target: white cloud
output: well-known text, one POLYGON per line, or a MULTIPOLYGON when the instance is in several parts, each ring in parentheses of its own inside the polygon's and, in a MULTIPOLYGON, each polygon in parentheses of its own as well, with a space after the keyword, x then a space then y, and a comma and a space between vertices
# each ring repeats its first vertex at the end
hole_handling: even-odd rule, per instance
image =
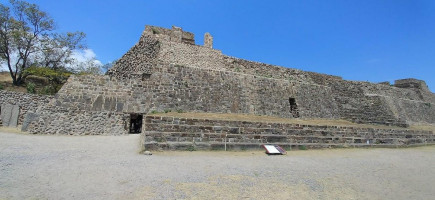
POLYGON ((0 66, 0 71, 7 71, 8 70, 6 62, 1 61, 0 66))
POLYGON ((94 64, 98 66, 102 66, 103 65, 102 62, 96 59, 96 55, 92 49, 87 49, 83 50, 73 50, 73 52, 71 56, 73 59, 80 63, 87 62, 89 62, 91 59, 94 63, 94 64))
MULTIPOLYGON (((9 71, 8 67, 7 62, 6 60, 0 60, 0 71, 9 71)), ((11 56, 12 64, 13 65, 15 64, 15 60, 16 62, 18 58, 18 54, 17 53, 13 53, 9 56, 11 56)), ((12 67, 13 70, 16 68, 12 67)))
MULTIPOLYGON (((95 52, 91 49, 86 49, 82 50, 73 50, 73 52, 71 56, 74 60, 74 62, 70 65, 66 67, 69 67, 75 69, 79 69, 79 68, 84 66, 85 65, 89 66, 89 64, 92 66, 96 66, 100 67, 103 65, 101 61, 97 60, 95 52)), ((7 63, 4 61, 0 61, 0 71, 8 71, 7 63)), ((17 59, 17 54, 13 53, 15 54, 12 54, 12 58, 13 64, 17 59)))

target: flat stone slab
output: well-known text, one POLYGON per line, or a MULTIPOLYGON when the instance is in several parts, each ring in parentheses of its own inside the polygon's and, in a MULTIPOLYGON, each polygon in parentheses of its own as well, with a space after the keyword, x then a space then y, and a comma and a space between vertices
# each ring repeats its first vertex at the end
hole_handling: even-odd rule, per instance
POLYGON ((21 130, 25 132, 26 130, 27 132, 28 127, 32 121, 38 120, 39 119, 39 115, 31 112, 28 112, 24 119, 23 124, 21 128, 21 130))
POLYGON ((19 107, 18 105, 4 104, 1 107, 1 115, 3 126, 10 127, 15 127, 18 125, 19 107))
POLYGON ((11 118, 12 107, 14 107, 10 104, 2 104, 1 107, 1 115, 0 113, 2 120, 3 126, 9 126, 10 116, 11 118))
POLYGON ((3 126, 10 127, 17 127, 18 123, 19 111, 19 107, 18 105, 4 104, 1 107, 1 115, 3 126))
POLYGON ((19 110, 19 106, 17 105, 13 105, 10 119, 9 123, 9 127, 17 127, 18 125, 19 110))

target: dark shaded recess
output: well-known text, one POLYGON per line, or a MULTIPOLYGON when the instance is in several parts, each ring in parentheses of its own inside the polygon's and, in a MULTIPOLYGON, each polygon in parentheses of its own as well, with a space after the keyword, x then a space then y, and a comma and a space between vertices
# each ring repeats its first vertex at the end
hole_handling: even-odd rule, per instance
POLYGON ((297 104, 295 98, 289 98, 290 108, 290 110, 294 118, 299 118, 299 114, 297 104))
POLYGON ((141 114, 130 114, 130 128, 129 133, 132 134, 137 134, 141 133, 143 120, 143 115, 141 114))

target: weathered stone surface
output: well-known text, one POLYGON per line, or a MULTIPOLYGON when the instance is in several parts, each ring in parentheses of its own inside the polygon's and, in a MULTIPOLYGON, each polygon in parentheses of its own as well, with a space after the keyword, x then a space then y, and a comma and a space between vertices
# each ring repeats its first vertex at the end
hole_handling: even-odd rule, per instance
MULTIPOLYGON (((53 97, 54 96, 42 95, 28 94, 8 91, 2 90, 0 90, 0 105, 11 104, 9 105, 14 105, 18 106, 19 110, 18 115, 17 125, 22 125, 25 115, 30 111, 35 113, 38 108, 42 109, 48 104, 53 97)), ((5 126, 5 122, 1 123, 5 126)), ((2 114, 3 112, 3 105, 2 107, 2 114)), ((12 114, 12 109, 10 113, 12 114)), ((2 119, 3 121, 3 117, 2 115, 2 119)))
POLYGON ((9 120, 9 125, 7 126, 12 127, 17 127, 18 123, 18 121, 20 109, 18 105, 13 105, 12 107, 10 121, 9 120))
POLYGON ((1 109, 1 115, 3 126, 9 126, 11 122, 12 112, 14 106, 10 104, 2 104, 1 109))
POLYGON ((37 121, 39 119, 39 115, 35 113, 31 112, 28 112, 24 119, 21 129, 21 131, 25 131, 24 132, 28 131, 28 127, 33 121, 37 121))
MULTIPOLYGON (((289 118, 309 118, 346 119, 354 122, 406 127, 410 124, 419 123, 435 124, 435 95, 428 90, 423 81, 413 79, 396 81, 395 86, 387 84, 376 84, 367 82, 347 81, 340 77, 310 72, 239 59, 225 55, 220 51, 212 48, 212 37, 206 37, 205 46, 195 45, 193 34, 176 27, 168 29, 148 25, 137 44, 118 60, 105 76, 88 75, 84 76, 71 76, 52 102, 38 106, 37 114, 41 117, 27 125, 29 132, 36 133, 83 135, 90 134, 126 134, 129 129, 129 114, 146 114, 152 112, 183 111, 217 113, 239 113, 274 116, 289 118)), ((228 141, 249 143, 261 141, 290 142, 298 139, 280 136, 291 129, 280 129, 264 124, 258 124, 262 129, 251 123, 252 127, 239 125, 240 122, 214 122, 213 126, 191 127, 191 136, 160 136, 155 138, 167 142, 222 142, 223 138, 219 134, 226 133, 232 136, 228 141), (246 131, 252 134, 245 135, 246 131)), ((201 120, 192 120, 153 118, 144 129, 156 130, 154 126, 164 129, 159 123, 172 123, 171 130, 178 128, 185 129, 201 120)), ((322 130, 329 139, 303 138, 302 142, 357 142, 346 137, 337 139, 332 137, 340 132, 330 132, 322 130)), ((293 127, 293 134, 305 134, 304 127, 293 127)), ((183 131, 179 132, 183 134, 190 134, 183 131)))
POLYGON ((95 111, 101 111, 102 109, 103 101, 103 97, 100 95, 99 95, 94 102, 92 106, 92 110, 95 111))
POLYGON ((12 127, 17 127, 18 123, 19 114, 20 110, 18 105, 4 104, 3 104, 1 108, 1 114, 2 122, 3 126, 12 127))
POLYGON ((428 144, 435 144, 435 135, 430 131, 420 131, 405 129, 388 129, 362 128, 347 126, 330 126, 308 125, 273 123, 229 121, 223 120, 207 120, 166 117, 164 121, 160 116, 147 116, 145 120, 145 129, 143 133, 143 137, 144 150, 223 150, 226 146, 228 150, 259 149, 262 144, 277 144, 289 149, 296 148, 355 147, 365 147, 374 146, 391 147, 428 144), (178 124, 184 121, 189 121, 189 123, 178 124), (239 132, 235 130, 244 130, 239 132))

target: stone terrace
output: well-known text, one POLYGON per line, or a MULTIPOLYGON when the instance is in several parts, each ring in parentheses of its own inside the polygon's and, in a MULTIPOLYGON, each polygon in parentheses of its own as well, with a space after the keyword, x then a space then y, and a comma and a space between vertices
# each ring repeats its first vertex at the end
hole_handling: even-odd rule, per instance
POLYGON ((207 150, 221 150, 225 148, 230 149, 242 150, 247 149, 260 149, 262 144, 278 144, 288 149, 297 148, 353 147, 363 147, 367 146, 382 147, 393 147, 417 145, 435 144, 435 136, 432 131, 415 130, 400 128, 391 128, 371 126, 353 125, 340 122, 336 123, 341 125, 314 125, 309 122, 292 123, 264 122, 246 120, 242 121, 219 119, 210 115, 209 119, 203 117, 199 118, 188 118, 180 117, 182 114, 175 117, 166 114, 160 115, 154 115, 146 116, 143 135, 144 148, 147 150, 190 150, 200 149, 207 150))

